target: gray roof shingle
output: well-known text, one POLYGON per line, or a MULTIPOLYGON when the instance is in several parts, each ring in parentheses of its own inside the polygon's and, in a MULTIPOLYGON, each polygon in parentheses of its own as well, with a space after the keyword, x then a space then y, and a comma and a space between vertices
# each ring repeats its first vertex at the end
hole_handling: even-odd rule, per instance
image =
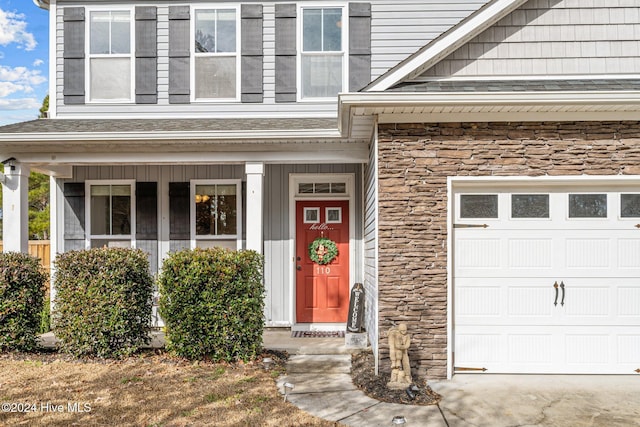
POLYGON ((548 91, 552 92, 559 91, 629 91, 640 90, 640 79, 603 79, 557 80, 525 80, 509 81, 487 80, 463 80, 412 82, 402 83, 388 90, 390 92, 541 92, 548 91))

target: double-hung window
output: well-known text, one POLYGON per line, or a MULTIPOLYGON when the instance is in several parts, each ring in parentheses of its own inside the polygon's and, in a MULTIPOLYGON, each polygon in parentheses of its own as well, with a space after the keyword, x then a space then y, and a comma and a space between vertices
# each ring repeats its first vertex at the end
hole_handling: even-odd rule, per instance
POLYGON ((241 209, 241 182, 237 180, 220 180, 216 181, 196 180, 191 182, 192 206, 192 238, 195 247, 201 247, 222 246, 235 249, 242 246, 242 233, 241 226, 242 222, 241 209))
POLYGON ((340 7, 301 7, 302 18, 301 27, 301 98, 330 98, 334 100, 336 95, 345 88, 345 30, 344 10, 340 7))
POLYGON ((199 8, 194 10, 193 31, 193 46, 194 74, 192 92, 197 100, 236 100, 238 96, 239 65, 238 44, 239 39, 238 28, 238 10, 234 8, 199 8))
POLYGON ((89 100, 94 101, 131 101, 133 97, 133 73, 134 63, 132 59, 133 44, 132 17, 132 10, 89 10, 89 56, 87 65, 89 78, 88 83, 89 100))
POLYGON ((86 207, 89 232, 89 246, 93 247, 112 246, 130 247, 135 226, 135 213, 134 183, 130 181, 90 181, 86 183, 89 196, 86 207))

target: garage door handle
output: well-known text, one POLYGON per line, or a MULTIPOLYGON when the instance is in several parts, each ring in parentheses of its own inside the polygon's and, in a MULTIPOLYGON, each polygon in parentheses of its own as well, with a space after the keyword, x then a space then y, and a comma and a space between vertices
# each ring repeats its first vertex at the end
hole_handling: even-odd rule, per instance
POLYGON ((565 286, 563 282, 561 282, 560 287, 562 289, 562 293, 561 306, 564 306, 565 292, 565 286))
POLYGON ((557 281, 556 281, 553 286, 555 289, 555 295, 554 306, 557 306, 557 302, 559 294, 557 281))

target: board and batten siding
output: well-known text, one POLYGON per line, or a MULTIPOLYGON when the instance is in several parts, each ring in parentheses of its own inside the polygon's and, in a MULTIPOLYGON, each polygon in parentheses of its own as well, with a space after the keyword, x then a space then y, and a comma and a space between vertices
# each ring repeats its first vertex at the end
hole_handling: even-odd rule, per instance
POLYGON ((627 0, 530 0, 486 30, 423 74, 423 77, 516 76, 576 75, 603 74, 610 75, 630 73, 637 73, 640 68, 640 2, 627 0))
POLYGON ((333 174, 353 173, 355 177, 355 191, 352 208, 355 213, 355 251, 354 278, 355 282, 362 282, 363 260, 362 238, 363 234, 362 205, 362 166, 357 164, 340 164, 336 165, 265 165, 264 229, 265 283, 267 294, 265 302, 265 317, 267 326, 286 326, 290 325, 292 301, 293 296, 290 290, 293 254, 290 253, 290 222, 296 218, 289 218, 290 201, 289 196, 289 174, 318 174, 322 173, 333 174))
MULTIPOLYGON (((64 45, 63 16, 65 7, 77 7, 79 3, 62 1, 57 4, 55 36, 56 52, 56 76, 55 87, 57 116, 62 117, 114 117, 151 116, 155 117, 183 115, 191 117, 205 117, 213 113, 220 118, 241 116, 298 117, 334 117, 337 113, 337 102, 306 102, 275 103, 275 2, 263 2, 263 81, 264 97, 262 103, 223 102, 219 103, 192 103, 183 105, 169 104, 169 3, 157 1, 156 6, 158 44, 157 49, 157 104, 141 104, 129 103, 65 105, 63 95, 64 66, 63 59, 64 45)), ((365 3, 371 3, 371 80, 376 78, 475 11, 487 2, 486 0, 407 0, 403 1, 387 0, 373 0, 365 3)), ((291 3, 304 4, 305 0, 291 3)))
POLYGON ((377 175, 378 171, 377 158, 377 135, 370 144, 369 160, 364 169, 364 181, 363 185, 364 199, 364 226, 363 243, 364 251, 363 255, 364 269, 365 304, 365 325, 376 363, 376 371, 377 373, 379 328, 378 321, 378 263, 377 259, 378 249, 378 184, 377 175))
MULTIPOLYGON (((289 174, 353 173, 355 177, 354 211, 356 220, 355 229, 355 281, 362 281, 363 262, 362 237, 362 166, 355 164, 328 165, 266 165, 264 187, 264 221, 265 285, 267 290, 265 302, 265 318, 270 326, 290 325, 291 315, 290 275, 291 267, 289 248, 290 231, 289 224, 289 174)), ((126 165, 122 166, 74 166, 72 179, 57 179, 58 192, 65 217, 61 227, 64 231, 59 247, 63 250, 84 249, 84 180, 118 180, 129 179, 138 182, 157 182, 158 223, 158 241, 156 246, 146 240, 142 248, 155 257, 156 261, 150 260, 153 268, 157 269, 158 252, 153 253, 154 248, 158 251, 174 251, 189 247, 189 240, 169 240, 170 233, 161 217, 168 217, 169 199, 169 183, 183 183, 195 179, 245 179, 245 165, 126 165), (73 199, 63 197, 65 184, 69 195, 74 194, 83 199, 74 204, 73 199)), ((246 211, 242 217, 247 218, 246 211)))

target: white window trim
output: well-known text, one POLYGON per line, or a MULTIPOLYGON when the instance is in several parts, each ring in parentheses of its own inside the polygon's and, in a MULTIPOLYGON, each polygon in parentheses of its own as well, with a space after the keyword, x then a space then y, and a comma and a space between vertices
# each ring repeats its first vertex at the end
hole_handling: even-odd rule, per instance
POLYGON ((91 249, 91 240, 129 240, 131 243, 131 248, 136 248, 136 203, 135 180, 87 180, 85 183, 85 249, 91 249), (131 189, 131 234, 127 235, 92 235, 91 230, 91 186, 95 185, 129 185, 131 189))
POLYGON ((192 249, 197 247, 197 241, 236 240, 236 244, 237 250, 242 249, 242 220, 243 216, 242 207, 242 180, 238 179, 222 179, 216 180, 199 179, 190 181, 190 244, 192 249), (196 226, 195 217, 196 213, 195 204, 195 190, 197 185, 236 185, 236 194, 237 230, 235 235, 196 235, 196 226))
MULTIPOLYGON (((296 24, 297 61, 297 101, 304 103, 312 103, 335 102, 337 98, 337 94, 333 97, 303 97, 302 76, 303 36, 303 9, 330 8, 342 8, 342 52, 335 51, 330 54, 342 54, 342 92, 348 91, 349 64, 348 55, 348 51, 349 41, 348 37, 349 33, 348 24, 349 20, 347 4, 343 2, 324 2, 320 3, 298 4, 296 24)), ((316 54, 320 56, 330 55, 329 53, 321 52, 309 53, 306 55, 312 55, 316 54)))
POLYGON ((92 6, 85 9, 85 50, 86 54, 85 67, 85 82, 86 104, 110 104, 135 103, 135 11, 133 6, 92 6), (130 14, 130 54, 91 54, 90 48, 91 34, 91 20, 90 16, 91 12, 113 12, 116 11, 128 11, 130 14), (100 99, 92 100, 91 95, 91 83, 90 64, 92 58, 129 58, 131 62, 130 71, 130 78, 131 86, 129 99, 100 99))
POLYGON ((303 208, 303 223, 308 224, 319 224, 320 222, 320 209, 316 207, 307 207, 303 208), (307 212, 311 212, 309 211, 315 211, 317 215, 316 219, 315 221, 311 221, 307 219, 307 212))
POLYGON ((240 102, 241 84, 241 30, 240 5, 236 4, 214 3, 203 3, 205 4, 191 5, 190 18, 190 89, 191 103, 215 103, 236 102, 240 102), (235 53, 216 53, 196 54, 195 49, 195 14, 197 10, 209 10, 214 9, 218 10, 225 9, 234 9, 236 16, 236 48, 235 53), (236 60, 236 96, 233 98, 196 98, 196 81, 195 62, 196 56, 226 57, 235 56, 236 60))

